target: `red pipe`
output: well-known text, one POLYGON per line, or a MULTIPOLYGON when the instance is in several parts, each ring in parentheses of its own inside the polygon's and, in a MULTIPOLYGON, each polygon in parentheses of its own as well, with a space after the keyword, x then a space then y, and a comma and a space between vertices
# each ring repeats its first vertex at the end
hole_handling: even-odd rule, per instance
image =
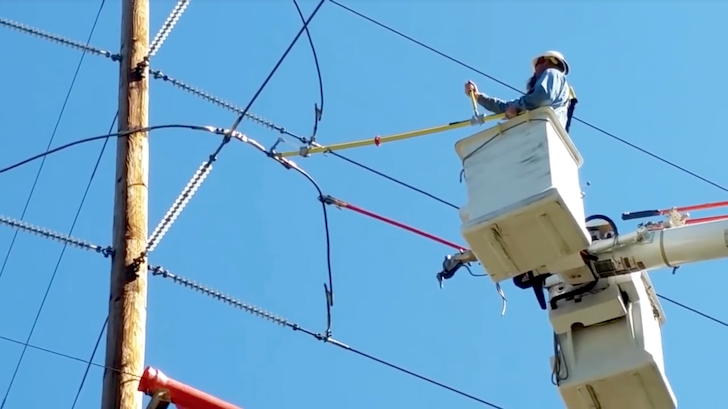
POLYGON ((328 204, 333 204, 339 207, 348 209, 375 219, 392 225, 429 239, 439 243, 453 248, 459 251, 467 250, 461 246, 415 228, 385 217, 363 209, 330 196, 327 196, 323 201, 328 204))
POLYGON ((724 220, 728 219, 728 215, 723 215, 719 216, 716 216, 699 218, 689 219, 684 223, 688 224, 695 224, 700 223, 717 221, 724 220))
MULTIPOLYGON (((689 206, 677 207, 676 210, 682 212, 687 211, 702 210, 715 208, 720 207, 728 207, 728 201, 723 201, 721 202, 715 202, 689 206)), ((671 209, 665 209, 660 211, 662 215, 663 214, 668 214, 671 209)))
MULTIPOLYGON (((629 220, 669 214, 672 209, 663 209, 661 210, 651 210, 623 213, 622 220, 629 220)), ((677 207, 674 209, 680 212, 699 210, 703 210, 721 207, 728 207, 728 201, 722 201, 720 202, 715 202, 689 206, 677 207)))
POLYGON ((182 409, 243 409, 239 407, 221 400, 189 386, 169 378, 161 372, 151 367, 146 367, 139 384, 138 390, 146 394, 151 395, 162 391, 167 392, 170 402, 182 409))

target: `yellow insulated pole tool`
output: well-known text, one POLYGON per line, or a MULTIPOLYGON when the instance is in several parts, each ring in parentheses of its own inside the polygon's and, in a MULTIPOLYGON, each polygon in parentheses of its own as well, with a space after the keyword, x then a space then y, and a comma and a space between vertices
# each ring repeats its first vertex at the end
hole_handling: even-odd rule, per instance
POLYGON ((407 139, 446 131, 460 128, 478 123, 482 123, 497 120, 505 117, 502 113, 493 115, 478 117, 477 120, 469 119, 424 129, 385 136, 378 136, 373 138, 323 146, 305 147, 298 151, 283 152, 279 154, 282 157, 288 157, 301 155, 308 156, 309 154, 348 149, 366 146, 374 145, 378 146, 384 143, 407 139))

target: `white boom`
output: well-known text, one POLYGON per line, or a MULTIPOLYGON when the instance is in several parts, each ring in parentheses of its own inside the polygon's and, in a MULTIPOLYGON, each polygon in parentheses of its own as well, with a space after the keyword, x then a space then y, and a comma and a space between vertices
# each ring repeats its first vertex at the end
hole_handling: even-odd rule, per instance
POLYGON ((595 264, 596 273, 602 276, 621 274, 629 271, 652 270, 667 267, 677 267, 685 264, 705 261, 728 257, 728 219, 650 230, 643 226, 635 232, 623 237, 617 236, 612 239, 601 240, 589 246, 589 252, 598 256, 599 260, 595 264))
POLYGON ((519 288, 533 287, 543 309, 547 309, 554 332, 554 355, 551 359, 552 372, 567 409, 676 409, 677 402, 665 373, 660 330, 666 319, 646 271, 728 257, 728 219, 708 221, 686 221, 687 216, 672 211, 667 223, 646 223, 630 234, 619 235, 614 223, 604 215, 586 218, 578 172, 583 160, 551 108, 540 108, 458 141, 455 148, 463 163, 468 199, 460 211, 461 231, 471 250, 447 258, 437 279, 450 278, 462 263, 478 260, 495 283, 511 278, 519 288), (544 289, 548 292, 548 304, 543 293, 544 289))

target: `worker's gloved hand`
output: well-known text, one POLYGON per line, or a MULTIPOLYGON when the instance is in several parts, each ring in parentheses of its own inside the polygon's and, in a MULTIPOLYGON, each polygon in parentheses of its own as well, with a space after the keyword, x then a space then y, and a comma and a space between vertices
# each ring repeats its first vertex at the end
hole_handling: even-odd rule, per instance
POLYGON ((518 109, 513 105, 509 105, 506 110, 505 112, 505 116, 507 119, 511 119, 517 116, 518 114, 518 109))
POLYGON ((465 84, 465 94, 469 97, 473 92, 476 96, 478 94, 478 90, 477 85, 473 82, 469 80, 465 84))

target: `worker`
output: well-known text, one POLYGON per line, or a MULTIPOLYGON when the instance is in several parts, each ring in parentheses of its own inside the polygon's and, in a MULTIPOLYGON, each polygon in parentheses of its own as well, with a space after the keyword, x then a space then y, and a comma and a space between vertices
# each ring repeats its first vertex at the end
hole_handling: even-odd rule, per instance
POLYGON ((552 108, 567 132, 569 131, 571 119, 577 100, 573 91, 567 81, 566 77, 569 73, 569 64, 561 53, 554 51, 548 51, 534 58, 532 62, 533 75, 527 83, 526 92, 522 97, 509 101, 489 96, 479 92, 476 84, 469 80, 465 85, 465 93, 469 96, 474 93, 477 103, 486 109, 496 114, 504 113, 506 118, 511 119, 521 112, 547 106, 552 108))

